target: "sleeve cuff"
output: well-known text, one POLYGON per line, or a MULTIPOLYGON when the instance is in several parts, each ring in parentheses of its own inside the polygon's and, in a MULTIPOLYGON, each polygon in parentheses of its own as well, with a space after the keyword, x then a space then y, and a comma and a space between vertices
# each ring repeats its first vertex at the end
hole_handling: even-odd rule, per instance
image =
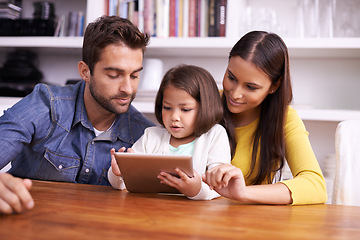
POLYGON ((125 184, 124 183, 123 178, 120 176, 116 176, 112 171, 112 167, 110 167, 108 171, 108 180, 113 188, 121 190, 125 190, 126 188, 125 184))
POLYGON ((211 200, 220 196, 216 191, 210 189, 208 185, 203 182, 201 182, 201 188, 198 194, 192 197, 188 197, 188 199, 195 200, 211 200))

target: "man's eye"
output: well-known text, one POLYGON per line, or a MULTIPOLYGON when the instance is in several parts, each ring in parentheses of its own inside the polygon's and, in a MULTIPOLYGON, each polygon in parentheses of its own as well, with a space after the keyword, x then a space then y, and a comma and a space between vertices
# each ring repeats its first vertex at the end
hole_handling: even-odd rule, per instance
POLYGON ((138 79, 140 77, 137 75, 131 75, 131 78, 134 79, 138 79))
POLYGON ((108 74, 108 77, 112 79, 115 79, 119 76, 117 75, 112 75, 108 74))

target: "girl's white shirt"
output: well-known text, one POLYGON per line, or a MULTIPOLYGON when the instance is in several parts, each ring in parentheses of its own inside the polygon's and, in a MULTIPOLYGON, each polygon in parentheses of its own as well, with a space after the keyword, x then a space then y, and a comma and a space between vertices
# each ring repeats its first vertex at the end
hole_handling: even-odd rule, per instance
MULTIPOLYGON (((193 158, 193 168, 200 176, 206 172, 209 169, 219 164, 231 162, 231 155, 229 141, 225 128, 217 123, 207 132, 195 139, 193 158)), ((146 129, 143 135, 132 147, 136 153, 147 153, 170 154, 170 148, 169 146, 171 135, 164 127, 156 126, 154 127, 150 127, 146 129)), ((209 200, 221 196, 215 191, 210 189, 206 183, 202 182, 201 190, 196 196, 189 198, 196 200, 209 200)), ((115 176, 110 167, 108 174, 109 181, 114 188, 120 189, 124 189, 125 185, 120 177, 115 176)))

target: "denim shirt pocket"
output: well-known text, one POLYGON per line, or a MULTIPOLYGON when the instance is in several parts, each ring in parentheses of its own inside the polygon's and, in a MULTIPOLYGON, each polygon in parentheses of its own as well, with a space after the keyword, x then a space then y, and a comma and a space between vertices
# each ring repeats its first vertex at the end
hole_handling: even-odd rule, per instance
POLYGON ((63 156, 59 154, 52 152, 47 149, 45 152, 44 157, 37 171, 36 175, 39 179, 53 181, 76 182, 76 177, 79 170, 80 164, 80 159, 72 157, 67 156, 63 156))

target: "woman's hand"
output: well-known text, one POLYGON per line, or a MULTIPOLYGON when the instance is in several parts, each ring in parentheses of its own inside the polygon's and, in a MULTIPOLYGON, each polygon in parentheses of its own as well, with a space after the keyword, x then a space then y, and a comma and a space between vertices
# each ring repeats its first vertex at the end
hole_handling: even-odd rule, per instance
POLYGON ((195 171, 193 173, 194 176, 191 178, 187 176, 184 172, 177 168, 175 170, 177 174, 178 174, 180 178, 174 176, 166 172, 159 172, 161 173, 157 176, 161 181, 161 183, 168 185, 175 188, 188 197, 193 197, 197 195, 200 191, 201 187, 201 178, 199 174, 195 171))
POLYGON ((203 181, 208 184, 211 189, 213 189, 220 194, 225 197, 241 201, 246 199, 247 189, 242 171, 238 168, 230 164, 222 164, 209 169, 202 177, 203 181))
POLYGON ((0 173, 0 213, 7 214, 15 213, 19 213, 34 207, 34 202, 29 191, 32 185, 32 181, 29 179, 21 179, 13 176, 7 173, 0 173))

